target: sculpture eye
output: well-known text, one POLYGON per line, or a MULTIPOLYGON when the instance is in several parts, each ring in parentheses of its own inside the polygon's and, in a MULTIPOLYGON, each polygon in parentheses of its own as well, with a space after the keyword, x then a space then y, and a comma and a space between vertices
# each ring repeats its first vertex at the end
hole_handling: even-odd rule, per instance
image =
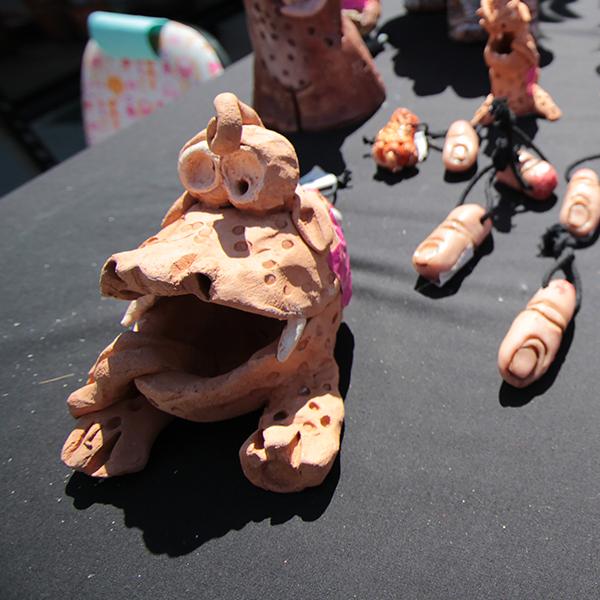
POLYGON ((193 196, 197 198, 204 199, 204 195, 217 189, 222 183, 222 179, 219 167, 219 157, 210 150, 205 139, 198 142, 186 148, 180 153, 178 163, 178 171, 181 182, 187 191, 193 196))
POLYGON ((245 126, 240 149, 221 157, 220 164, 223 181, 230 202, 239 209, 254 212, 262 212, 285 208, 286 204, 292 202, 299 177, 298 161, 293 147, 283 136, 258 126, 245 126))

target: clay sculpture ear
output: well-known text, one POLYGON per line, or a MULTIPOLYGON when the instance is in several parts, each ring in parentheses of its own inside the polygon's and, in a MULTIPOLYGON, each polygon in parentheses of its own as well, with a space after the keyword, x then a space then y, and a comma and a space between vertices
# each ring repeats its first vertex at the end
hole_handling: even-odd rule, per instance
POLYGON ((263 213, 271 210, 282 209, 291 203, 299 180, 299 170, 298 161, 294 148, 286 138, 275 132, 256 125, 244 125, 240 145, 237 150, 221 158, 221 171, 230 202, 240 210, 256 213, 263 213))
POLYGON ((592 169, 578 169, 572 177, 568 186, 563 202, 560 214, 560 223, 573 235, 577 237, 584 237, 593 233, 597 228, 600 222, 600 183, 597 175, 592 169))
POLYGON ((545 374, 556 357, 565 331, 574 314, 576 305, 576 292, 574 286, 567 280, 559 279, 550 281, 548 286, 537 291, 525 308, 515 319, 499 348, 498 359, 498 368, 503 379, 513 387, 523 388, 536 381, 545 374))
POLYGON ((214 153, 222 156, 238 150, 241 142, 243 125, 254 125, 263 127, 261 119, 253 109, 242 102, 233 93, 222 93, 215 98, 214 104, 217 116, 212 118, 207 127, 207 144, 214 153))
POLYGON ((223 206, 228 204, 227 195, 223 187, 219 164, 219 157, 211 151, 204 136, 200 135, 194 144, 186 144, 180 153, 178 161, 178 171, 180 180, 185 188, 193 197, 213 206, 223 206))
POLYGON ((299 190, 294 199, 292 214, 292 221, 303 239, 313 250, 319 253, 325 252, 333 242, 334 238, 334 232, 331 219, 328 213, 326 202, 316 190, 299 190))

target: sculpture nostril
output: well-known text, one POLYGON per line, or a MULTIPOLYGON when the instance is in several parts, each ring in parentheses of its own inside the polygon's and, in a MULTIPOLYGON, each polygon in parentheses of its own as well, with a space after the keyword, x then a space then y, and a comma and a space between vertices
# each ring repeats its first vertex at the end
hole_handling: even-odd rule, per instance
POLYGON ((237 182, 237 190, 240 196, 242 196, 248 192, 250 185, 248 181, 244 179, 242 179, 237 182))

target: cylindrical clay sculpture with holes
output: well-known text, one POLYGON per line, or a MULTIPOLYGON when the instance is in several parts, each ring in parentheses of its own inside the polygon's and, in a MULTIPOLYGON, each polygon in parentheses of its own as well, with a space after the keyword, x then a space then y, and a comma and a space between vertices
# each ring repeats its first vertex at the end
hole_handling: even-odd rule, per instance
POLYGON ((67 402, 78 423, 63 447, 62 457, 67 465, 98 478, 143 470, 156 435, 175 417, 204 422, 227 419, 263 408, 259 425, 239 451, 243 471, 253 484, 273 491, 291 492, 322 483, 338 453, 344 409, 338 386, 338 368, 333 356, 336 335, 351 288, 348 259, 342 234, 321 194, 298 187, 298 161, 292 145, 280 135, 264 128, 255 112, 231 94, 221 94, 215 101, 218 117, 183 147, 179 159, 179 175, 186 190, 167 213, 160 231, 135 249, 110 256, 101 273, 101 289, 104 295, 132 301, 122 323, 133 328, 122 334, 99 355, 86 385, 72 393, 67 402))
POLYGON ((286 132, 301 130, 314 131, 343 126, 367 118, 380 106, 385 97, 384 86, 371 57, 355 25, 341 13, 340 0, 245 0, 248 27, 254 51, 254 106, 269 127, 286 132))

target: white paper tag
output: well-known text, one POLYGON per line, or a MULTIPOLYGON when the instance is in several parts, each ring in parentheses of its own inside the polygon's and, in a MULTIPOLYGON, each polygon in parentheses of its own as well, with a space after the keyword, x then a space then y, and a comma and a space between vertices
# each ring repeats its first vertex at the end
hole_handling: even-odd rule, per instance
POLYGON ((439 274, 438 281, 433 282, 436 286, 441 287, 457 274, 463 266, 473 258, 474 254, 474 247, 472 243, 470 242, 451 269, 439 274))
POLYGON ((417 149, 418 161, 421 162, 426 159, 428 152, 428 144, 426 136, 424 130, 418 130, 415 134, 414 138, 414 142, 417 149))

